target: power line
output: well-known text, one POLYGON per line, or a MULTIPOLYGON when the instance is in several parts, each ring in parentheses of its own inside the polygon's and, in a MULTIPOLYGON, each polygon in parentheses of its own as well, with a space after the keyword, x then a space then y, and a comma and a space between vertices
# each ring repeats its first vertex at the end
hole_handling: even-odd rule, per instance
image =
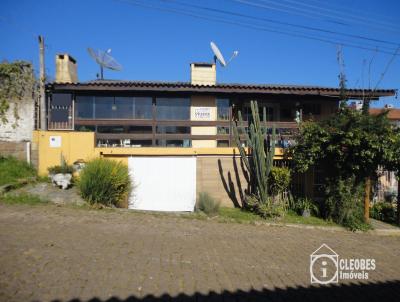
MULTIPOLYGON (((383 30, 382 29, 394 32, 399 33, 400 31, 395 29, 382 26, 376 25, 375 26, 376 22, 367 22, 359 20, 353 17, 353 18, 338 16, 333 16, 326 13, 317 11, 294 6, 283 3, 278 3, 268 0, 259 0, 269 4, 264 4, 257 2, 245 0, 232 0, 232 1, 250 6, 256 7, 269 10, 274 10, 283 12, 291 14, 301 15, 310 18, 317 18, 321 19, 321 17, 329 18, 332 20, 328 22, 332 22, 343 25, 351 26, 351 23, 354 23, 379 30, 383 30), (341 20, 340 22, 337 20, 341 20)), ((323 19, 321 20, 328 21, 323 19)))
MULTIPOLYGON (((308 30, 321 32, 336 35, 340 35, 348 37, 374 42, 382 43, 396 46, 400 43, 398 43, 391 41, 384 40, 371 38, 359 35, 345 33, 332 30, 325 29, 309 26, 280 21, 272 19, 259 17, 256 16, 233 12, 219 9, 200 6, 198 5, 190 4, 175 0, 169 0, 183 6, 195 8, 203 10, 215 12, 223 14, 235 16, 242 17, 254 20, 258 20, 262 21, 296 28, 300 28, 308 30)), ((395 50, 394 49, 389 50, 395 50)))
MULTIPOLYGON (((328 43, 334 45, 340 44, 344 46, 366 50, 372 51, 376 51, 376 47, 359 45, 351 42, 345 42, 338 40, 330 40, 329 38, 312 36, 299 32, 290 31, 286 31, 279 29, 273 29, 260 26, 248 23, 239 22, 230 20, 213 17, 208 16, 200 15, 191 11, 173 8, 156 6, 152 4, 149 6, 148 2, 144 3, 139 2, 135 0, 113 0, 125 3, 150 9, 155 10, 177 14, 184 15, 195 18, 200 19, 222 23, 238 26, 260 31, 276 33, 294 37, 303 38, 328 43)), ((378 50, 378 52, 386 54, 393 55, 393 52, 390 51, 378 50)))
MULTIPOLYGON (((366 18, 362 16, 358 13, 356 14, 349 12, 345 10, 336 10, 331 8, 327 8, 320 5, 314 5, 303 2, 305 1, 300 2, 291 0, 279 0, 281 1, 309 8, 312 12, 316 10, 324 11, 330 13, 336 14, 337 16, 338 14, 341 19, 343 15, 347 15, 352 20, 357 19, 361 21, 362 22, 367 22, 369 25, 372 21, 373 24, 380 24, 383 26, 388 27, 392 27, 397 25, 386 22, 373 19, 366 18)), ((267 0, 261 0, 259 1, 267 2, 272 3, 270 2, 276 3, 276 0, 269 1, 267 0)), ((278 5, 281 5, 281 2, 279 2, 278 5)))

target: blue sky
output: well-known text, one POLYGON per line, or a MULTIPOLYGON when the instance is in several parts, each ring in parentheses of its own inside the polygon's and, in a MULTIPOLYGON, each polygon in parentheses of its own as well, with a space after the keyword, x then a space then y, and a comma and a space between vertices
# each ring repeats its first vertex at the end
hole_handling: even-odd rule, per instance
MULTIPOLYGON (((400 55, 394 57, 381 51, 393 53, 400 43, 400 20, 398 16, 400 1, 357 0, 353 1, 338 0, 334 1, 310 0, 240 0, 198 1, 180 0, 176 2, 157 0, 101 0, 75 1, 43 0, 31 1, 3 0, 0 5, 0 60, 12 61, 19 59, 32 61, 37 71, 38 55, 37 34, 43 34, 46 42, 46 71, 50 77, 54 77, 54 63, 56 53, 69 53, 78 61, 78 76, 80 81, 95 79, 98 68, 87 52, 87 47, 112 50, 112 54, 123 66, 123 72, 105 71, 105 78, 136 80, 189 81, 189 63, 197 61, 212 61, 212 55, 209 45, 210 41, 215 41, 228 59, 234 50, 239 50, 239 56, 225 69, 218 67, 217 80, 221 82, 295 84, 330 86, 337 87, 339 69, 336 57, 338 42, 357 45, 373 49, 378 48, 379 52, 342 45, 348 86, 354 88, 374 88, 385 68, 390 66, 378 88, 400 88, 400 55), (328 30, 380 40, 385 42, 357 39, 347 36, 334 36, 315 31, 307 31, 299 27, 289 27, 274 23, 266 23, 265 19, 328 30), (289 32, 293 34, 304 34, 314 39, 308 39, 275 33, 270 30, 289 32), (191 10, 197 18, 182 14, 183 10, 191 10), (316 42, 315 38, 327 39, 333 43, 316 42), (230 11, 237 15, 218 13, 214 10, 230 11), (254 18, 238 17, 240 13, 254 18), (137 3, 154 8, 138 6, 137 3)), ((374 107, 390 103, 400 108, 400 101, 395 98, 387 98, 379 102, 375 102, 374 107)))

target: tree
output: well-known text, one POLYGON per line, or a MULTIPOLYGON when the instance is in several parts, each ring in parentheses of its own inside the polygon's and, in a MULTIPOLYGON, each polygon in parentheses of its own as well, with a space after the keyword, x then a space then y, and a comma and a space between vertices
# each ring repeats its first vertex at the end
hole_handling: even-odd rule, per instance
MULTIPOLYGON (((359 187, 365 185, 367 179, 374 179, 379 166, 391 170, 395 164, 395 160, 398 156, 398 151, 392 145, 399 140, 399 135, 384 113, 377 116, 365 115, 358 111, 343 107, 338 113, 321 122, 307 122, 301 125, 300 132, 297 138, 297 144, 289 150, 295 167, 299 172, 304 172, 314 165, 322 167, 327 173, 327 193, 338 197, 340 192, 335 191, 335 186, 340 187, 339 183, 351 184, 354 189, 349 191, 355 194, 360 192, 359 187)), ((332 215, 332 208, 328 216, 332 215)))

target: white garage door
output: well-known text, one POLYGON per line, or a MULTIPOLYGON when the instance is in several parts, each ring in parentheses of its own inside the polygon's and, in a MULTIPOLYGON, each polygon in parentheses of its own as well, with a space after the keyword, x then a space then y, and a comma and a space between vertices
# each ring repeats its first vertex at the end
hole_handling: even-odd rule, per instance
POLYGON ((196 157, 130 157, 128 163, 131 178, 136 187, 130 197, 129 204, 129 208, 133 209, 161 211, 193 211, 196 199, 196 157))

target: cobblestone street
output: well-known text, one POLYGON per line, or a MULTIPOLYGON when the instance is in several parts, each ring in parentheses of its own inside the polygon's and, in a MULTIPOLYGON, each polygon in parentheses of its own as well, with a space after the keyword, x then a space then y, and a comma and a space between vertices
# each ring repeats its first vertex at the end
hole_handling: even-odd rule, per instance
POLYGON ((168 215, 154 215, 124 211, 89 210, 52 206, 0 205, 0 301, 90 301, 165 301, 207 300, 220 301, 269 301, 305 300, 310 301, 339 301, 339 297, 355 301, 364 297, 368 301, 394 301, 400 297, 400 236, 380 236, 369 234, 283 227, 259 226, 189 219, 168 215), (342 258, 375 258, 376 270, 370 272, 368 281, 341 282, 333 287, 310 285, 310 255, 323 243, 329 245, 342 258))

